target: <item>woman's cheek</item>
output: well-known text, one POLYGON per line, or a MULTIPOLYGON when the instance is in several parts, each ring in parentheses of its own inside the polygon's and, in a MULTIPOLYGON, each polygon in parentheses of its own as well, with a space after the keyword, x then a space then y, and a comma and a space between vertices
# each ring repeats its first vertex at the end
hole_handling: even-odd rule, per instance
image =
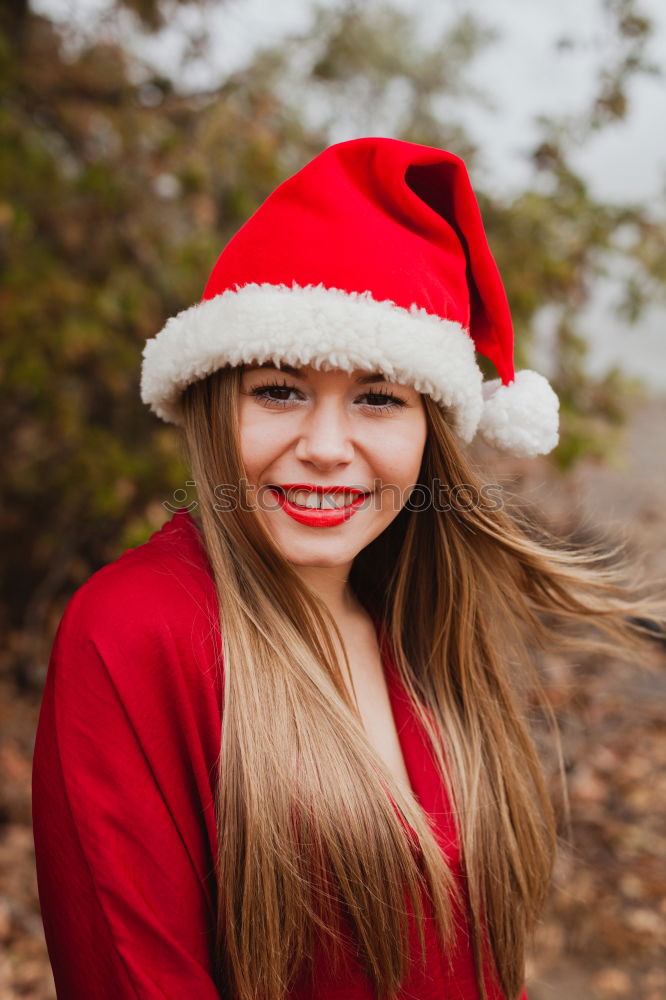
POLYGON ((245 414, 241 412, 239 416, 239 432, 241 453, 245 466, 261 467, 279 448, 275 426, 270 426, 267 420, 260 414, 250 412, 245 414))
POLYGON ((402 441, 395 443, 390 453, 390 458, 383 467, 385 471, 384 480, 405 488, 417 481, 420 471, 423 453, 423 444, 413 440, 407 441, 402 441))

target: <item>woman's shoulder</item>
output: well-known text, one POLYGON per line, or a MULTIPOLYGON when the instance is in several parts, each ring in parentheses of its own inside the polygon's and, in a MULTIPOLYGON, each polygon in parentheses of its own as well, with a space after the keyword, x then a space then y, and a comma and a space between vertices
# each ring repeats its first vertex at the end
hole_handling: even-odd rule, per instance
POLYGON ((170 519, 144 542, 127 550, 92 573, 72 595, 66 607, 66 613, 73 605, 104 621, 104 612, 113 612, 127 616, 130 621, 137 619, 145 623, 148 615, 165 609, 177 611, 195 604, 203 596, 209 596, 214 590, 213 578, 197 524, 186 510, 174 512, 170 519))
POLYGON ((189 513, 183 510, 176 513, 144 542, 128 550, 96 571, 73 593, 64 609, 54 644, 56 649, 64 645, 72 649, 92 648, 97 656, 119 673, 134 673, 151 667, 157 672, 164 670, 165 663, 179 664, 179 669, 215 658, 218 651, 219 615, 213 577, 197 525, 189 513))

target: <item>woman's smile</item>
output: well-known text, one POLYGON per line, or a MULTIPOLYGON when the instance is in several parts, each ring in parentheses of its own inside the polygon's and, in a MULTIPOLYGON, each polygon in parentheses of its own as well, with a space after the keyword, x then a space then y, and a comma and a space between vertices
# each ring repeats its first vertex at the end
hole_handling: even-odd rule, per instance
POLYGON ((269 488, 269 494, 275 498, 283 511, 297 522, 309 527, 335 527, 350 519, 366 502, 370 494, 358 493, 355 497, 351 494, 341 494, 337 497, 331 493, 320 494, 299 490, 285 492, 279 488, 269 488), (292 497, 295 492, 303 503, 298 503, 292 497))

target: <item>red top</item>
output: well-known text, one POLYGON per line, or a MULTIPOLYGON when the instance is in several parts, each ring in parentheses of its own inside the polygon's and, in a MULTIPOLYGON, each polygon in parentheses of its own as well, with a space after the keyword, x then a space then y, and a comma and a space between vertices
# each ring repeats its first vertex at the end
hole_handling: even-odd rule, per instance
MULTIPOLYGON (((221 648, 217 602, 212 575, 195 522, 183 509, 146 541, 93 574, 73 595, 64 612, 53 645, 37 729, 33 765, 33 822, 39 895, 49 955, 60 1000, 191 1000, 220 1000, 212 976, 216 886, 213 867, 217 844, 214 805, 216 762, 220 749, 222 676, 214 661, 221 648)), ((449 806, 418 720, 412 713, 380 632, 391 704, 411 785, 423 808, 437 819, 438 839, 453 861, 458 858, 449 806)), ((449 976, 435 936, 432 912, 426 901, 428 965, 424 976, 417 961, 400 997, 416 1000, 478 1000, 467 934, 458 935, 454 977, 449 976)), ((350 953, 346 970, 333 982, 325 965, 315 961, 316 985, 312 992, 299 983, 289 1000, 375 1000, 371 984, 350 953)), ((504 1000, 489 981, 489 1000, 504 1000)), ((416 927, 412 920, 413 954, 418 955, 416 927)))

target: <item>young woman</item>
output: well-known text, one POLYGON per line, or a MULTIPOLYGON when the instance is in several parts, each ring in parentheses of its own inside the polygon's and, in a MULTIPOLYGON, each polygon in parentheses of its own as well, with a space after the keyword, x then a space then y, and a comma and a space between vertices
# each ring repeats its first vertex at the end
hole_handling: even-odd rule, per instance
POLYGON ((40 902, 58 996, 70 1000, 158 999, 311 1000, 390 998, 524 999, 525 951, 547 895, 557 843, 555 817, 528 724, 527 707, 541 688, 529 653, 536 644, 641 647, 640 618, 663 615, 664 604, 641 595, 597 556, 543 535, 483 481, 464 449, 476 432, 501 449, 527 456, 550 452, 558 440, 558 400, 541 374, 513 369, 513 328, 464 163, 445 151, 392 139, 364 138, 331 146, 276 189, 222 251, 199 302, 172 318, 144 350, 141 396, 159 417, 180 427, 199 503, 181 509, 145 542, 93 574, 69 601, 54 643, 37 733, 33 769, 33 815, 40 902), (477 354, 492 363, 499 377, 484 381, 477 354))

